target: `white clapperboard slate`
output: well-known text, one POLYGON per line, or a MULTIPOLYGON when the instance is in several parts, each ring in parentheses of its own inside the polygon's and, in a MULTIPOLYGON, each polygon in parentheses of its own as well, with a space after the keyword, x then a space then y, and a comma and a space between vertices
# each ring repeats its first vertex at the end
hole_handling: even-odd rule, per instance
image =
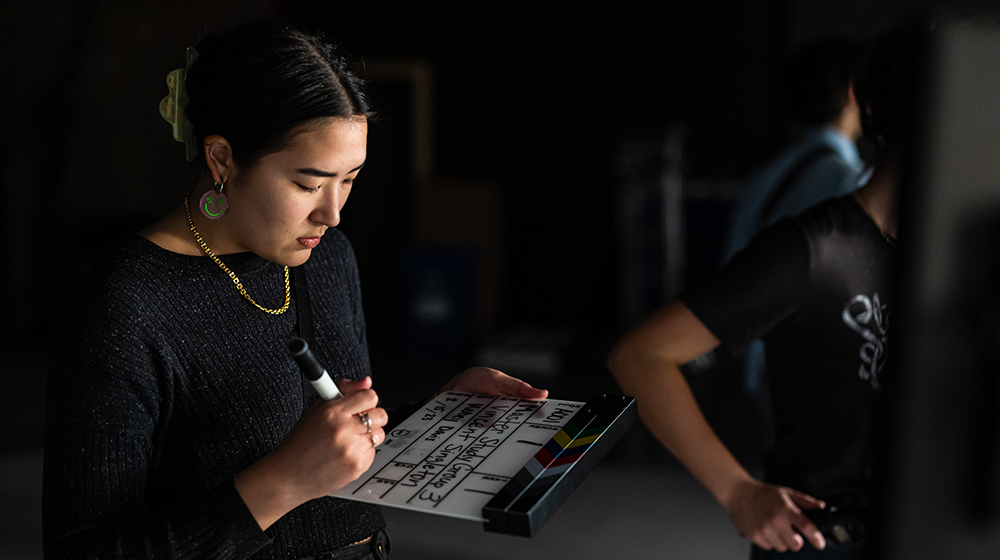
POLYGON ((481 522, 487 531, 526 536, 534 535, 591 470, 638 419, 634 398, 602 394, 583 402, 556 400, 531 400, 448 391, 436 396, 385 436, 385 442, 377 448, 373 464, 365 474, 333 495, 339 498, 362 501, 481 522))

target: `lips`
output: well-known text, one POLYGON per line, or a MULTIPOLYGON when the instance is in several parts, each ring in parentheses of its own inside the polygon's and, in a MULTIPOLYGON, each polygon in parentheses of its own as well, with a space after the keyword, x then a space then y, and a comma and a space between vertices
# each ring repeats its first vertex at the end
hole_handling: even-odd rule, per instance
POLYGON ((321 237, 301 237, 296 240, 303 246, 308 249, 312 249, 316 247, 320 243, 321 237))

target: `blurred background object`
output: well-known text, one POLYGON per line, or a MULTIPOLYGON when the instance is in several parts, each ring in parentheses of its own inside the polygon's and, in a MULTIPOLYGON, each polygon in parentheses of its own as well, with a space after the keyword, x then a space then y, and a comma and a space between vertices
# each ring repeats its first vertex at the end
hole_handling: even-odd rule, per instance
POLYGON ((919 557, 964 560, 996 558, 1000 553, 1000 315, 1000 159, 1000 114, 997 110, 1000 80, 1000 13, 974 19, 962 18, 960 12, 943 12, 925 46, 925 77, 917 87, 923 101, 902 180, 901 253, 892 321, 893 352, 886 384, 896 384, 888 411, 883 450, 882 505, 878 557, 890 560, 919 557))

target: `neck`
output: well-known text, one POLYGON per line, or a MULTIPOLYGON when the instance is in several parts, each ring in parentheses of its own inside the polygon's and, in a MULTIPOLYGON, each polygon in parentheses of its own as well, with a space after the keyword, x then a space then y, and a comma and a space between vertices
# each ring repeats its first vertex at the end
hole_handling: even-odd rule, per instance
POLYGON ((880 155, 870 180, 867 184, 856 191, 855 196, 883 232, 896 238, 898 231, 898 184, 900 169, 900 163, 898 155, 895 151, 889 151, 880 155))
MULTIPOLYGON (((196 256, 205 256, 204 252, 196 241, 190 228, 183 202, 158 221, 138 233, 159 246, 170 251, 182 254, 196 256)), ((199 183, 187 196, 192 219, 199 233, 211 249, 218 255, 222 255, 236 252, 224 241, 225 235, 218 222, 223 220, 210 220, 200 213, 198 209, 200 197, 212 186, 199 183)))
POLYGON ((836 118, 828 123, 828 126, 845 137, 853 141, 857 141, 861 137, 862 133, 860 123, 860 114, 856 103, 848 103, 836 118))

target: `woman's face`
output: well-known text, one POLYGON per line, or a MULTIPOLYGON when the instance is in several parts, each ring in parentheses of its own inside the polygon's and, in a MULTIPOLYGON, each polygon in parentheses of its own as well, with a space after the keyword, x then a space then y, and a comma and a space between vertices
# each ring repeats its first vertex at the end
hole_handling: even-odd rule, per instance
POLYGON ((231 220, 230 236, 238 251, 250 251, 273 262, 294 267, 306 262, 328 228, 339 225, 341 211, 350 193, 353 182, 366 159, 367 121, 363 118, 328 118, 311 122, 293 138, 286 149, 263 157, 251 170, 235 177, 226 193, 231 205, 226 217, 231 220))

